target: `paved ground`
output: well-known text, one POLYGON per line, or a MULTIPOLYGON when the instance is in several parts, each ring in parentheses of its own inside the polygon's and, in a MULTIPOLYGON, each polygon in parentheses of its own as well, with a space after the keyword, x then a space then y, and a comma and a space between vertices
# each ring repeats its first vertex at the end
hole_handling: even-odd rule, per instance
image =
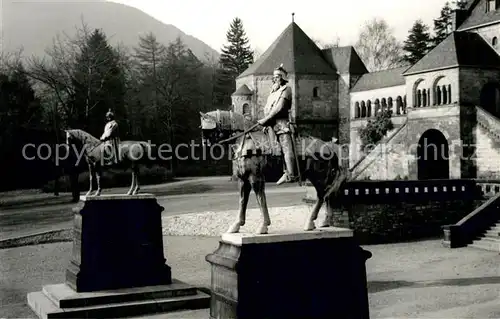
MULTIPOLYGON (((71 196, 66 194, 56 197, 49 194, 13 192, 0 194, 0 240, 17 236, 22 236, 50 230, 72 227, 72 213, 71 209, 76 204, 68 202, 71 196)), ((159 204, 165 207, 164 216, 186 213, 200 212, 217 209, 222 210, 234 209, 238 207, 238 197, 237 182, 229 182, 229 176, 213 177, 186 179, 176 182, 158 185, 144 186, 143 192, 153 193, 158 196, 159 204)), ((267 186, 268 192, 268 206, 289 206, 301 204, 306 191, 295 184, 285 184, 278 187, 272 183, 267 186)), ((255 197, 252 193, 249 203, 249 208, 257 207, 255 197)), ((104 193, 123 193, 127 189, 113 189, 104 191, 104 193)))
MULTIPOLYGON (((403 244, 364 246, 374 255, 367 263, 368 282, 371 318, 500 318, 500 257, 498 253, 466 248, 450 250, 442 247, 439 240, 426 241, 403 244)), ((34 315, 26 305, 26 296, 28 292, 40 290, 43 285, 64 282, 64 269, 69 261, 72 243, 59 243, 0 250, 0 318, 34 318, 34 315)), ((174 277, 192 284, 202 286, 209 286, 210 276, 208 264, 204 259, 206 254, 210 253, 217 248, 218 239, 211 237, 165 237, 165 253, 169 263, 172 267, 174 277)), ((207 318, 207 310, 201 310, 156 317, 173 319, 207 318)), ((311 274, 311 280, 321 280, 321 274, 311 274)))

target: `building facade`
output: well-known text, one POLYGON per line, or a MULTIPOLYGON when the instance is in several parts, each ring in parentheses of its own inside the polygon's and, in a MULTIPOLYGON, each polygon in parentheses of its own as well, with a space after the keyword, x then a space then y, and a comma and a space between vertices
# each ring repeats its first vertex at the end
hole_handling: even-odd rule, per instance
POLYGON ((273 69, 282 63, 289 74, 289 84, 293 91, 292 118, 301 130, 325 140, 337 137, 343 149, 343 165, 350 167, 355 178, 377 180, 400 179, 495 178, 500 178, 500 44, 500 0, 470 0, 464 8, 453 12, 453 32, 444 40, 414 65, 375 72, 369 72, 352 46, 320 50, 295 22, 291 23, 264 53, 261 57, 236 79, 236 90, 232 97, 234 111, 244 113, 255 120, 263 117, 263 109, 270 91, 273 69), (392 109, 394 129, 368 154, 360 150, 360 131, 379 109, 392 109))

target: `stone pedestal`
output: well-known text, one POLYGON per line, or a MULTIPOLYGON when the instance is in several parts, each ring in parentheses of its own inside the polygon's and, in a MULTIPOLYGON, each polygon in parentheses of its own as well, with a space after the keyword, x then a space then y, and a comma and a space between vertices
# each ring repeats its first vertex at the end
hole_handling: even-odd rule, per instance
POLYGON ((369 311, 365 261, 371 257, 371 253, 362 249, 357 243, 351 230, 333 227, 309 232, 283 232, 264 235, 240 234, 224 234, 216 251, 205 258, 211 265, 211 285, 212 295, 210 313, 210 319, 223 319, 228 318, 247 319, 256 318, 281 319, 306 318, 311 319, 322 318, 369 319, 369 311))
POLYGON ((161 218, 161 214, 164 208, 159 205, 153 195, 145 194, 136 196, 116 195, 108 195, 93 197, 82 197, 80 203, 74 209, 74 235, 72 259, 66 273, 66 283, 77 292, 89 292, 110 289, 116 289, 137 287, 153 285, 167 285, 171 283, 171 271, 169 266, 165 264, 161 218))
POLYGON ((133 196, 119 195, 103 195, 96 197, 81 197, 79 203, 74 209, 74 236, 72 257, 66 272, 66 282, 62 284, 45 286, 42 291, 28 294, 28 304, 42 318, 82 317, 105 318, 158 313, 181 309, 196 309, 208 307, 210 296, 184 283, 172 280, 171 271, 164 256, 161 215, 163 209, 152 194, 142 194, 133 196))

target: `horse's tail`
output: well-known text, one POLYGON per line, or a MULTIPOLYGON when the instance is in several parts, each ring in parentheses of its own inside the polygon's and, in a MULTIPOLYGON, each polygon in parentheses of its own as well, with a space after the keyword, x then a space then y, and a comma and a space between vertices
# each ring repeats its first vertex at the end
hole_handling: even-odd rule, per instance
POLYGON ((337 152, 329 161, 328 166, 328 173, 326 179, 327 191, 325 195, 325 200, 330 207, 338 207, 341 203, 341 196, 344 188, 346 184, 349 180, 349 173, 347 168, 343 167, 340 161, 337 152))

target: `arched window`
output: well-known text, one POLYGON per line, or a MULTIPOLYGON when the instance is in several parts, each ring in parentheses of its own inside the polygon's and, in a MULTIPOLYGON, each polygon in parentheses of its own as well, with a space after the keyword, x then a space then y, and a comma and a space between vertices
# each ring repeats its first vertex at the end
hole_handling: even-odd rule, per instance
POLYGON ((440 105, 442 104, 442 96, 441 87, 439 86, 437 86, 436 91, 436 97, 437 103, 435 104, 440 105))
POLYGON ((362 101, 361 104, 361 118, 365 118, 367 115, 367 109, 365 103, 365 101, 362 101))
POLYGON ((381 107, 384 112, 387 108, 387 105, 386 98, 382 98, 381 103, 381 107))
POLYGON ((392 97, 389 97, 388 100, 388 108, 392 113, 393 111, 393 101, 392 97))
POLYGON ((443 103, 443 104, 447 104, 449 103, 448 98, 448 93, 447 86, 445 85, 442 86, 443 103))
POLYGON ((493 37, 492 42, 492 46, 496 48, 497 44, 498 44, 498 40, 497 37, 493 37))
POLYGON ((416 99, 417 99, 416 102, 416 107, 421 107, 422 103, 422 92, 421 90, 417 90, 416 99))
POLYGON ((359 118, 360 116, 360 106, 359 102, 355 102, 354 114, 354 118, 359 118))
POLYGON ((371 102, 369 99, 367 102, 367 115, 365 116, 370 117, 372 116, 372 109, 371 102))
POLYGON ((403 107, 403 104, 401 96, 398 96, 396 100, 396 114, 399 115, 401 114, 401 111, 403 107))
POLYGON ((407 99, 406 95, 404 95, 403 102, 403 114, 406 114, 407 103, 407 99))
POLYGON ((251 113, 250 105, 247 103, 246 102, 243 106, 243 114, 246 115, 250 115, 251 113))
POLYGON ((314 87, 313 90, 313 96, 314 98, 318 98, 319 96, 319 89, 318 87, 314 87))
POLYGON ((422 106, 425 106, 423 107, 427 106, 427 90, 425 89, 423 89, 422 94, 422 106))

